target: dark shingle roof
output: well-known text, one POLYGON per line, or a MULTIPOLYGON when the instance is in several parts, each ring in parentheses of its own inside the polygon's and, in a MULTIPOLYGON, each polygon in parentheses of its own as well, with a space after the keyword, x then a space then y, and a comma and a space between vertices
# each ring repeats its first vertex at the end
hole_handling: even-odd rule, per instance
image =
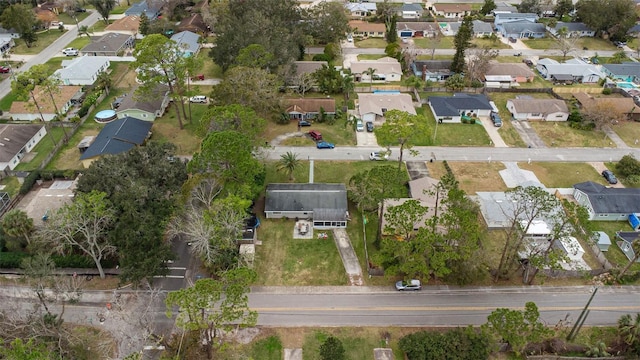
POLYGON ((518 21, 503 23, 502 25, 504 29, 507 34, 513 34, 526 32, 539 33, 545 33, 546 29, 544 24, 538 23, 534 23, 524 20, 518 21))
POLYGON ((161 84, 156 87, 152 92, 144 95, 135 93, 137 88, 124 96, 117 110, 117 113, 122 113, 132 109, 142 110, 150 113, 154 113, 161 110, 168 92, 168 86, 161 84))
POLYGON ((314 211, 314 209, 331 209, 343 212, 347 212, 347 201, 346 188, 344 184, 303 183, 288 184, 276 183, 267 185, 266 196, 265 211, 314 211))
POLYGON ((107 154, 116 154, 128 151, 135 146, 143 144, 148 136, 153 123, 129 117, 125 117, 111 122, 106 125, 97 136, 93 143, 86 150, 79 159, 83 160, 107 154))
POLYGON ((423 65, 426 65, 427 69, 427 70, 431 71, 442 70, 449 70, 451 66, 452 62, 451 60, 418 60, 414 62, 417 69, 421 71, 423 67, 423 65))
POLYGON ((43 125, 36 124, 32 125, 24 124, 0 124, 0 162, 8 162, 25 147, 30 140, 42 129, 43 125))
POLYGON ((583 192, 588 196, 595 213, 616 213, 621 214, 640 213, 640 189, 636 188, 609 188, 594 182, 589 181, 576 184, 573 187, 583 192))
POLYGON ((624 76, 640 76, 640 63, 623 63, 621 64, 603 64, 602 66, 613 75, 624 76))
POLYGON ((489 110, 493 109, 489 102, 488 98, 484 95, 480 94, 472 94, 456 93, 450 97, 432 96, 428 98, 428 101, 431 105, 436 113, 437 116, 459 116, 461 110, 489 110))

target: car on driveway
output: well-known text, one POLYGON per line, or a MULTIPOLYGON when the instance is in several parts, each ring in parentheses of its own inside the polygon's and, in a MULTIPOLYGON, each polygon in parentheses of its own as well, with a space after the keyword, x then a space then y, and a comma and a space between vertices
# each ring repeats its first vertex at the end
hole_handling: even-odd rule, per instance
POLYGON ((298 126, 304 127, 307 126, 311 126, 311 123, 309 121, 305 120, 301 120, 299 121, 298 122, 298 126))
POLYGON ((361 132, 365 131, 364 130, 364 126, 362 120, 357 120, 356 125, 356 131, 361 132))
POLYGON ((603 171, 602 172, 602 176, 606 179, 609 184, 617 184, 618 182, 617 178, 611 170, 605 170, 603 171))
POLYGON ((374 130, 374 126, 373 122, 369 121, 367 122, 366 123, 366 128, 367 132, 373 132, 374 130))
POLYGON ((375 161, 382 161, 387 160, 389 156, 387 152, 371 152, 369 158, 370 160, 375 161))
POLYGON ((207 103, 207 97, 203 95, 195 95, 197 96, 193 96, 188 100, 192 103, 207 103))
POLYGON ((316 143, 316 147, 319 149, 334 149, 335 145, 332 143, 331 143, 324 141, 320 141, 316 143))
POLYGON ((0 73, 10 73, 11 69, 9 66, 0 66, 0 73))
POLYGON ((308 133, 312 140, 317 141, 321 141, 322 139, 322 135, 319 131, 315 130, 310 130, 308 133))
POLYGON ((405 281, 399 281, 395 283, 396 290, 401 291, 416 291, 421 289, 421 284, 420 280, 412 279, 413 280, 405 281))
POLYGON ((512 37, 510 37, 508 38, 509 42, 513 43, 517 43, 517 39, 512 37))
POLYGON ((78 49, 72 48, 66 48, 61 52, 66 56, 78 56, 79 52, 78 49))

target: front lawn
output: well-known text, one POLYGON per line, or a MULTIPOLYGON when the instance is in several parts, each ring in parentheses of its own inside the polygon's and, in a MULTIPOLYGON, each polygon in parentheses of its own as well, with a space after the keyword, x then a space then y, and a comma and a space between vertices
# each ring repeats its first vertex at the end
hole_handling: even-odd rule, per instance
POLYGON ((454 48, 453 41, 453 37, 445 37, 443 36, 437 39, 429 38, 417 38, 413 39, 414 43, 418 48, 427 49, 431 49, 435 47, 437 49, 450 49, 454 48))
POLYGON ((162 142, 168 142, 173 143, 176 147, 177 155, 192 155, 199 150, 202 138, 195 133, 202 115, 207 109, 207 105, 199 104, 191 104, 191 110, 192 122, 190 123, 188 119, 182 119, 184 129, 180 130, 174 106, 170 104, 167 108, 164 115, 160 118, 155 119, 152 129, 152 140, 162 142))
POLYGON ((202 61, 203 67, 198 70, 197 74, 203 74, 205 77, 205 79, 214 78, 223 78, 222 68, 213 61, 209 55, 209 49, 203 48, 197 55, 198 60, 202 61))
POLYGON ((370 38, 362 40, 355 39, 355 46, 359 48, 380 48, 384 49, 388 45, 387 41, 381 38, 370 38))
MULTIPOLYGON (((419 146, 490 146, 491 141, 484 127, 480 124, 437 124, 430 109, 426 106, 415 110, 420 114, 423 114, 426 120, 425 131, 414 135, 413 141, 414 145, 419 146)), ((428 97, 434 94, 427 94, 428 97)))
POLYGON ((88 45, 91 41, 91 39, 84 35, 83 36, 79 36, 68 44, 67 47, 73 47, 71 48, 81 49, 88 45))
POLYGON ((541 162, 533 162, 529 164, 525 162, 517 164, 521 169, 533 171, 540 181, 548 188, 572 188, 574 184, 587 181, 591 181, 605 185, 604 178, 590 165, 586 163, 541 162))
POLYGON ((377 60, 381 58, 386 56, 386 54, 360 54, 356 56, 359 61, 366 60, 377 60))
POLYGON ((628 146, 638 148, 636 147, 640 147, 640 123, 633 121, 624 121, 610 126, 616 133, 628 146))
POLYGON ((530 121, 529 124, 536 132, 540 138, 544 141, 547 146, 564 148, 565 147, 615 147, 615 143, 609 140, 602 131, 579 130, 571 128, 568 122, 552 122, 530 121))
POLYGON ((11 52, 16 54, 27 55, 34 55, 39 53, 50 45, 61 36, 64 32, 57 29, 50 29, 50 30, 42 32, 37 33, 37 40, 31 47, 27 47, 23 40, 19 39, 15 39, 16 46, 12 48, 11 52))
MULTIPOLYGON (((505 169, 503 162, 461 162, 447 161, 456 179, 459 183, 460 188, 470 195, 476 194, 479 191, 505 191, 507 188, 498 171, 505 169)), ((436 161, 432 163, 426 163, 429 169, 430 177, 439 178, 447 174, 442 161, 436 161)))
MULTIPOLYGON (((575 45, 575 49, 582 49, 586 47, 589 50, 597 50, 614 51, 617 49, 611 42, 598 38, 586 37, 582 37, 576 40, 575 45)), ((542 39, 522 39, 523 43, 532 49, 538 49, 542 50, 553 49, 560 49, 556 39, 552 37, 546 37, 542 39)))

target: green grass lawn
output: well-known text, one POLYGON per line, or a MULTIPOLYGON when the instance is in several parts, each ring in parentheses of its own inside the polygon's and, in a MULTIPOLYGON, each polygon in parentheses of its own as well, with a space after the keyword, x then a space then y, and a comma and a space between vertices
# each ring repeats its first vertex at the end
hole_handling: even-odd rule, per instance
POLYGON ((358 60, 376 60, 386 56, 385 54, 360 54, 357 56, 358 60))
POLYGON ((525 162, 517 164, 522 169, 533 171, 538 178, 546 187, 553 188, 571 188, 574 184, 587 181, 591 181, 605 185, 604 178, 590 165, 586 163, 573 163, 551 162, 532 162, 530 165, 525 162))
POLYGON ((64 33, 56 29, 52 29, 44 32, 37 33, 37 40, 31 47, 27 47, 23 41, 19 39, 16 39, 16 46, 12 49, 12 53, 24 55, 31 55, 38 54, 56 40, 64 33))
POLYGON ((3 191, 8 193, 10 197, 11 198, 12 198, 17 195, 21 186, 16 176, 9 176, 11 177, 6 177, 1 180, 0 181, 0 185, 3 185, 4 187, 3 191))
POLYGON ((197 58, 202 61, 203 67, 197 71, 197 74, 204 74, 206 78, 222 78, 223 76, 222 68, 213 62, 212 58, 208 55, 209 53, 209 49, 203 49, 197 54, 197 58))
POLYGON ((178 155, 191 155, 199 149, 202 138, 195 133, 203 113, 207 110, 207 106, 202 104, 191 104, 191 122, 187 119, 182 118, 184 129, 180 130, 176 113, 173 105, 169 106, 162 117, 155 120, 152 129, 152 140, 162 142, 170 142, 176 145, 178 155))
POLYGON ((31 171, 39 168, 42 162, 53 150, 54 146, 53 142, 51 138, 53 136, 57 144, 63 139, 64 135, 63 129, 58 127, 53 127, 48 129, 48 134, 43 138, 40 141, 31 152, 36 154, 32 160, 28 162, 22 162, 14 169, 17 171, 31 171))
POLYGON ((628 146, 638 148, 636 147, 640 147, 640 122, 630 121, 626 121, 610 126, 615 131, 617 135, 621 137, 622 139, 628 146))
POLYGON ((379 38, 369 38, 367 39, 361 40, 355 39, 355 46, 359 48, 385 48, 388 44, 385 39, 379 38))
POLYGON ((17 100, 17 94, 11 90, 4 98, 0 99, 0 109, 3 111, 8 111, 10 108, 12 103, 17 100))
POLYGON ((511 49, 510 45, 505 44, 498 40, 494 41, 490 40, 491 39, 477 38, 473 38, 471 41, 472 46, 474 46, 478 48, 482 48, 486 47, 492 49, 511 49))
MULTIPOLYGON (((418 114, 422 114, 426 120, 424 132, 414 134, 414 145, 419 146, 490 146, 490 139, 483 126, 479 124, 437 124, 431 111, 427 106, 417 109, 418 114)), ((431 93, 425 96, 434 96, 437 94, 431 93)))
POLYGON ((91 39, 85 35, 81 36, 79 36, 68 44, 67 47, 72 47, 77 49, 81 49, 83 48, 91 42, 91 39))
MULTIPOLYGON (((616 50, 616 48, 611 42, 598 38, 583 37, 576 40, 575 44, 575 48, 580 50, 585 47, 590 50, 616 50)), ((532 49, 539 49, 543 50, 550 49, 560 49, 556 39, 552 37, 546 37, 541 39, 526 39, 522 40, 525 45, 532 49)))
MULTIPOLYGON (((612 243, 608 251, 604 253, 606 257, 614 266, 623 267, 628 264, 628 259, 616 244, 617 241, 615 235, 616 231, 633 231, 633 230, 627 221, 593 221, 594 229, 596 231, 605 231, 609 236, 612 243)), ((636 263, 631 267, 630 271, 640 271, 640 263, 636 263)))
MULTIPOLYGON (((325 123, 314 123, 309 129, 320 131, 323 136, 323 139, 337 145, 349 146, 356 145, 356 137, 354 128, 349 127, 343 122, 338 122, 332 125, 325 123)), ((280 143, 281 145, 288 146, 309 146, 313 145, 313 141, 309 138, 305 136, 300 137, 295 137, 286 139, 280 143)), ((267 126, 275 126, 281 128, 286 127, 291 132, 297 132, 297 125, 293 122, 288 125, 282 125, 270 124, 267 126)), ((305 133, 309 131, 306 127, 301 131, 305 133)))
POLYGON ((453 37, 441 37, 435 40, 432 38, 415 38, 414 43, 418 48, 427 49, 431 49, 435 47, 437 49, 450 49, 454 48, 453 41, 453 37))
MULTIPOLYGON (((89 27, 89 32, 92 33, 96 32, 100 32, 104 31, 108 24, 105 23, 101 17, 95 24, 89 27)), ((109 20, 109 24, 113 23, 115 21, 113 20, 109 20)))
POLYGON ((75 13, 73 17, 64 12, 59 14, 58 15, 58 20, 61 21, 66 25, 76 24, 76 20, 78 23, 80 22, 89 16, 90 14, 89 12, 75 13))

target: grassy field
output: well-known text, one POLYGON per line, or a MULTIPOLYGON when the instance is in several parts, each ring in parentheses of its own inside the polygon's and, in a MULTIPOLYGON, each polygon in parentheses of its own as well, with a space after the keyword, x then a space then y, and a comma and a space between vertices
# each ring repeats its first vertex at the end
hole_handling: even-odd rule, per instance
POLYGON ((602 131, 595 131, 577 130, 569 127, 569 124, 565 122, 561 123, 555 122, 539 122, 533 121, 529 123, 543 141, 550 147, 615 147, 614 143, 610 141, 602 131))
POLYGON ((633 121, 626 121, 610 126, 616 133, 628 146, 638 148, 636 147, 640 147, 640 123, 633 121))
POLYGON ((9 194, 10 198, 12 198, 17 195, 21 186, 21 185, 18 181, 17 177, 12 176, 10 177, 6 177, 1 180, 0 181, 0 185, 4 186, 4 187, 2 191, 6 192, 9 194))
POLYGON ((52 29, 44 32, 37 33, 37 40, 31 47, 27 47, 23 41, 19 39, 15 39, 16 46, 12 48, 12 53, 24 55, 32 55, 40 53, 44 49, 50 45, 64 33, 56 29, 52 29))
POLYGON ((435 47, 437 49, 450 49, 454 48, 453 41, 453 37, 441 37, 437 39, 429 38, 417 38, 413 40, 416 47, 424 49, 431 49, 435 47))
POLYGON ((198 60, 202 61, 203 67, 196 73, 205 75, 205 79, 210 78, 222 78, 223 76, 222 68, 213 62, 213 61, 209 55, 208 49, 202 49, 197 55, 198 60))
MULTIPOLYGON (((347 126, 343 123, 330 125, 325 123, 315 123, 308 129, 313 129, 321 132, 324 140, 339 145, 349 146, 356 145, 356 137, 355 132, 351 127, 347 126)), ((298 137, 294 137, 286 139, 281 142, 281 145, 290 146, 311 146, 314 144, 313 140, 305 135, 298 137)), ((268 127, 278 127, 281 131, 284 127, 291 132, 297 132, 297 125, 293 122, 286 125, 282 125, 270 123, 268 127)), ((300 130, 306 134, 309 130, 306 128, 300 130)))
POLYGON ((593 167, 586 163, 573 163, 551 162, 532 162, 530 165, 525 162, 517 165, 522 169, 533 171, 541 182, 548 188, 571 188, 574 184, 586 181, 591 181, 605 185, 604 179, 593 167))
POLYGON ((379 38, 369 38, 367 39, 361 40, 355 39, 355 46, 359 48, 385 48, 388 44, 385 39, 379 38))
MULTIPOLYGON (((478 124, 437 124, 433 115, 428 106, 416 109, 418 114, 424 116, 425 120, 424 131, 415 134, 413 142, 417 146, 490 146, 490 139, 483 126, 478 124)), ((436 96, 441 94, 427 93, 424 96, 436 96)))
MULTIPOLYGON (((616 50, 616 48, 611 42, 598 38, 583 37, 576 40, 575 45, 576 49, 582 49, 585 47, 590 50, 616 50)), ((526 39, 522 40, 525 45, 532 49, 539 49, 543 50, 550 49, 558 49, 559 47, 556 39, 551 37, 547 37, 542 39, 534 39, 530 40, 526 39)))
MULTIPOLYGON (((600 221, 593 221, 594 229, 596 231, 605 231, 609 236, 612 243, 608 251, 604 253, 606 257, 614 266, 623 267, 628 263, 628 259, 620 249, 616 243, 617 241, 615 235, 616 231, 633 231, 628 222, 600 221)), ((640 271, 640 263, 636 263, 631 267, 630 271, 640 271)))
POLYGON ((180 130, 175 110, 173 106, 168 107, 163 116, 155 120, 152 129, 153 134, 151 140, 161 142, 170 142, 176 145, 176 150, 178 155, 191 155, 198 150, 202 139, 196 133, 199 121, 203 114, 207 109, 207 105, 197 104, 191 104, 191 112, 193 121, 190 124, 189 120, 183 118, 184 129, 180 130))
POLYGON ((77 49, 81 49, 83 48, 91 42, 90 38, 84 35, 83 36, 79 36, 68 44, 67 47, 72 47, 77 49))
MULTIPOLYGON (((479 191, 505 191, 507 188, 498 172, 506 167, 500 162, 493 162, 448 162, 449 165, 456 179, 459 183, 460 188, 468 194, 474 194, 479 191)), ((439 179, 446 173, 446 171, 441 161, 437 161, 432 163, 426 163, 429 170, 430 176, 439 179)))
POLYGON ((359 61, 366 60, 376 60, 386 56, 385 54, 358 54, 357 57, 359 61))

